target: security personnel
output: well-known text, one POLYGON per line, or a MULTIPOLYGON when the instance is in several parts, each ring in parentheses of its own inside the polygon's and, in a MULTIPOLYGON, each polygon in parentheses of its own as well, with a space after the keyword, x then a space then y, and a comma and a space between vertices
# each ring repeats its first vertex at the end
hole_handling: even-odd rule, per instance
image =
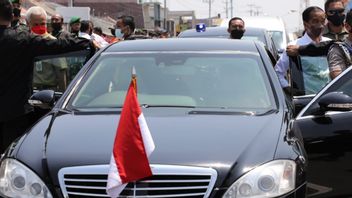
POLYGON ((70 35, 72 34, 62 28, 63 24, 64 21, 62 16, 59 14, 55 14, 51 17, 51 21, 52 33, 51 31, 52 36, 56 37, 57 38, 64 38, 72 36, 70 35))
POLYGON ((26 24, 22 22, 21 17, 21 1, 19 0, 11 0, 11 1, 13 5, 13 15, 14 15, 13 19, 11 23, 11 27, 12 27, 18 31, 29 31, 29 29, 26 25, 26 24))
POLYGON ((230 38, 233 39, 241 39, 243 36, 245 32, 245 23, 243 19, 238 17, 232 17, 234 18, 230 19, 228 26, 228 33, 230 33, 230 38))
POLYGON ((78 37, 78 36, 80 29, 81 24, 80 17, 72 17, 69 22, 70 27, 70 31, 72 35, 72 36, 77 37, 78 37))
POLYGON ((85 49, 88 47, 93 48, 90 41, 85 39, 73 39, 69 38, 64 40, 60 39, 56 40, 47 40, 38 36, 32 35, 28 32, 19 32, 10 27, 13 16, 13 8, 10 0, 0 0, 0 58, 1 60, 0 75, 0 155, 10 145, 13 140, 22 135, 31 124, 31 120, 30 113, 34 110, 28 103, 28 99, 31 95, 31 91, 33 68, 33 60, 35 56, 55 54, 85 49))

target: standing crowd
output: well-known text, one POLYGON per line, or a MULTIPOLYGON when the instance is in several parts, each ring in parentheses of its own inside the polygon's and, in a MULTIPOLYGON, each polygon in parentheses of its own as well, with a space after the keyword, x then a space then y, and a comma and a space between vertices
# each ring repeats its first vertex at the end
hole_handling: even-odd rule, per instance
MULTIPOLYGON (((117 19, 115 27, 110 29, 113 36, 105 35, 100 27, 95 27, 91 20, 82 20, 78 17, 74 17, 69 21, 70 31, 66 31, 63 27, 64 23, 63 17, 58 14, 51 16, 50 28, 47 27, 47 15, 44 9, 36 6, 29 9, 26 15, 26 23, 21 22, 21 4, 19 0, 0 0, 0 48, 1 60, 0 85, 0 155, 7 148, 12 141, 24 133, 33 122, 32 116, 33 108, 28 104, 28 100, 34 88, 39 89, 51 89, 57 91, 64 91, 67 86, 67 68, 70 61, 64 58, 51 59, 47 61, 33 61, 36 56, 59 54, 74 51, 88 49, 93 52, 110 44, 122 40, 144 39, 152 37, 165 38, 169 37, 168 31, 161 29, 152 32, 136 31, 135 22, 133 16, 122 16, 117 19)), ((302 37, 290 43, 277 62, 275 68, 280 84, 286 93, 291 93, 287 75, 290 65, 288 56, 307 55, 327 55, 330 73, 330 77, 334 78, 352 64, 351 54, 352 50, 352 11, 346 12, 344 0, 326 0, 324 9, 314 6, 306 8, 302 14, 302 18, 304 26, 304 33, 302 37)), ((228 30, 231 39, 241 39, 245 32, 245 21, 238 17, 234 17, 229 21, 228 30)))
POLYGON ((0 0, 0 47, 1 61, 0 84, 0 154, 3 153, 10 143, 25 132, 27 128, 31 126, 35 120, 33 113, 33 107, 27 103, 34 89, 40 90, 45 89, 49 89, 61 92, 67 88, 68 68, 70 62, 70 58, 54 58, 46 60, 37 60, 34 58, 40 56, 53 55, 82 50, 90 50, 92 55, 97 50, 110 44, 124 40, 129 40, 149 38, 153 37, 164 38, 168 37, 168 32, 161 29, 147 35, 146 32, 139 32, 135 31, 135 22, 133 16, 122 16, 117 19, 115 27, 111 29, 112 36, 105 35, 100 27, 95 27, 92 21, 86 20, 82 20, 78 17, 72 17, 69 23, 69 31, 65 30, 63 17, 59 14, 55 14, 51 16, 49 25, 47 22, 47 12, 41 7, 35 6, 28 9, 25 18, 25 23, 21 18, 21 0, 0 0))

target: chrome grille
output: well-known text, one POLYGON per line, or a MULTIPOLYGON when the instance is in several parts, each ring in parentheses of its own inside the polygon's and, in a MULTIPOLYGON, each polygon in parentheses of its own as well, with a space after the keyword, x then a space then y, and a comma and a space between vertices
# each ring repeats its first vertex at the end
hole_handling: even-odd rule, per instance
MULTIPOLYGON (((120 196, 121 198, 126 197, 179 197, 200 198, 204 198, 208 197, 215 184, 217 173, 214 169, 209 168, 205 168, 182 166, 160 165, 151 165, 153 174, 153 176, 140 181, 128 184, 120 196)), ((84 166, 64 168, 60 170, 58 175, 61 189, 65 198, 104 197, 109 197, 106 193, 107 174, 109 169, 109 165, 97 165, 95 166, 84 166)))

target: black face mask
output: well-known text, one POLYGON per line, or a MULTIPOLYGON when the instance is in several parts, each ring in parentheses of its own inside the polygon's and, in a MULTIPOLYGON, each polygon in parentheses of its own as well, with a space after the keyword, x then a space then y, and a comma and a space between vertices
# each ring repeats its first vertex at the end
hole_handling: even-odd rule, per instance
POLYGON ((52 23, 51 26, 52 27, 54 31, 58 31, 61 30, 61 24, 59 23, 52 23))
POLYGON ((306 30, 310 32, 312 36, 317 37, 319 37, 322 33, 324 29, 324 26, 322 25, 313 25, 315 26, 311 26, 309 30, 306 30))
POLYGON ((17 8, 13 8, 13 13, 15 17, 20 17, 21 15, 21 9, 17 8))
POLYGON ((342 25, 345 18, 345 17, 344 13, 341 17, 339 14, 340 13, 334 13, 336 14, 327 17, 328 21, 330 21, 334 26, 338 26, 342 25))
POLYGON ((233 29, 231 32, 231 38, 234 39, 241 39, 242 38, 245 31, 242 29, 233 29))

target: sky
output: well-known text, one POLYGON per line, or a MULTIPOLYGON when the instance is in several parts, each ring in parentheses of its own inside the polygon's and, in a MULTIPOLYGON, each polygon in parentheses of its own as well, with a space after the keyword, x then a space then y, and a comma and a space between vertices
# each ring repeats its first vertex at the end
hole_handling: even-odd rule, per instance
MULTIPOLYGON (((274 16, 281 17, 285 23, 288 31, 289 32, 297 31, 301 22, 300 7, 300 0, 233 0, 233 12, 234 16, 250 16, 249 10, 250 10, 249 4, 253 4, 259 7, 260 12, 261 10, 261 15, 274 16)), ((191 10, 195 10, 196 16, 198 18, 207 18, 209 15, 209 3, 205 2, 207 0, 166 0, 167 7, 172 11, 191 10)), ((222 18, 226 18, 225 5, 226 0, 216 0, 212 0, 212 15, 215 16, 220 13, 222 18)), ((323 8, 325 0, 310 0, 310 6, 318 6, 323 8)), ((158 0, 163 5, 164 0, 158 0)), ((227 0, 229 2, 231 0, 227 0)), ((229 16, 230 18, 230 11, 229 16)))

